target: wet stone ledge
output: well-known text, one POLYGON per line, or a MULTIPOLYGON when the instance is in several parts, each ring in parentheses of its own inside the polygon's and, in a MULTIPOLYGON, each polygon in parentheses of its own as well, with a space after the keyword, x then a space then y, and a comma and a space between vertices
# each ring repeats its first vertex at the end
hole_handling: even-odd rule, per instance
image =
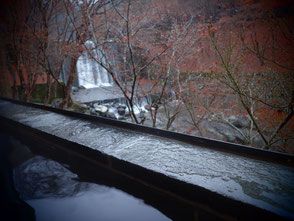
POLYGON ((204 211, 219 219, 228 220, 254 220, 258 218, 271 220, 284 219, 294 219, 294 168, 270 162, 263 161, 203 147, 139 132, 115 127, 101 123, 65 115, 37 108, 16 104, 8 101, 0 100, 0 111, 1 127, 11 131, 15 135, 20 137, 28 142, 39 142, 39 146, 45 148, 49 153, 59 151, 69 154, 75 154, 85 161, 85 159, 114 172, 168 195, 198 210, 204 211))

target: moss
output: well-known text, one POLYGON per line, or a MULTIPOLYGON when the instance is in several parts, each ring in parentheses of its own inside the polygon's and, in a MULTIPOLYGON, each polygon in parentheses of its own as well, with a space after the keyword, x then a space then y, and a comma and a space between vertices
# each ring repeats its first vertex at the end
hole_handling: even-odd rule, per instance
MULTIPOLYGON (((47 85, 45 84, 36 84, 32 93, 32 102, 37 103, 44 103, 44 102, 46 95, 47 85)), ((63 96, 63 89, 61 85, 57 84, 56 91, 56 98, 62 98, 63 96)), ((24 93, 20 86, 17 86, 17 89, 21 100, 24 100, 24 93)), ((49 102, 51 103, 55 98, 54 95, 54 86, 52 83, 51 88, 51 94, 49 102)))
POLYGON ((85 105, 84 104, 72 103, 70 109, 76 112, 84 113, 88 111, 88 107, 85 105))
POLYGON ((71 105, 71 108, 76 111, 78 111, 80 108, 81 107, 77 104, 75 103, 71 105))

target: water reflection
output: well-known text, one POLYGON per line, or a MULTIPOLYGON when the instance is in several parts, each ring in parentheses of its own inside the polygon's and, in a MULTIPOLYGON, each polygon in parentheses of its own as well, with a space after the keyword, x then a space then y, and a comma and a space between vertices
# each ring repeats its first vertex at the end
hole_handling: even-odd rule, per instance
POLYGON ((115 188, 105 186, 92 183, 80 182, 78 176, 70 171, 66 166, 52 160, 39 156, 34 156, 14 169, 14 178, 16 189, 20 193, 20 197, 35 209, 36 216, 37 220, 63 220, 69 220, 73 221, 78 220, 102 220, 104 221, 111 220, 171 220, 157 210, 150 206, 146 205, 143 201, 115 188))

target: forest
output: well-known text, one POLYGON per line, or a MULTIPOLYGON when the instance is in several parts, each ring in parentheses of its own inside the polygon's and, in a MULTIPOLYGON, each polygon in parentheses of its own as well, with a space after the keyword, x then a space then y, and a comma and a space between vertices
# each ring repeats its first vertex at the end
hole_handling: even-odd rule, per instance
POLYGON ((84 108, 85 113, 91 114, 91 107, 81 103, 74 102, 71 98, 78 76, 77 65, 81 56, 86 53, 90 60, 97 64, 123 97, 129 114, 129 121, 138 124, 231 142, 292 154, 294 153, 294 25, 294 3, 289 0, 134 0, 13 0, 6 2, 1 12, 1 74, 0 89, 1 96, 54 106, 59 101, 59 108, 77 111, 84 108), (138 102, 144 96, 149 102, 138 113, 138 102), (37 93, 42 93, 42 97, 36 101, 37 93))

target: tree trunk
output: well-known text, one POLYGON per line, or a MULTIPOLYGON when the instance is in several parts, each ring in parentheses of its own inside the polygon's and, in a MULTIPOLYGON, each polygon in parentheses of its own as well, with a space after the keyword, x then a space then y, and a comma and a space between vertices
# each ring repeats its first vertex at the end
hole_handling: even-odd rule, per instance
POLYGON ((16 78, 16 74, 14 68, 9 66, 8 64, 8 69, 11 76, 13 80, 13 84, 11 88, 12 88, 12 98, 18 100, 19 98, 19 96, 17 88, 16 78))
POLYGON ((51 81, 50 74, 47 74, 47 83, 46 83, 47 85, 46 90, 46 94, 44 104, 47 105, 49 104, 51 95, 51 81))
POLYGON ((0 76, 0 92, 1 96, 7 97, 11 97, 10 98, 16 94, 14 90, 12 90, 9 80, 8 75, 9 74, 8 71, 12 74, 13 73, 9 70, 9 66, 11 66, 7 63, 5 46, 5 42, 1 41, 0 44, 0 70, 2 73, 0 76))
POLYGON ((24 100, 27 102, 31 102, 32 100, 32 91, 34 90, 30 90, 26 92, 24 100))
POLYGON ((56 99, 57 97, 57 84, 59 84, 55 81, 54 80, 53 87, 53 98, 56 99))
POLYGON ((77 58, 73 58, 71 64, 69 76, 67 82, 67 83, 64 87, 63 89, 64 93, 62 103, 62 109, 66 108, 68 104, 69 100, 69 98, 73 81, 76 71, 76 66, 77 58))

